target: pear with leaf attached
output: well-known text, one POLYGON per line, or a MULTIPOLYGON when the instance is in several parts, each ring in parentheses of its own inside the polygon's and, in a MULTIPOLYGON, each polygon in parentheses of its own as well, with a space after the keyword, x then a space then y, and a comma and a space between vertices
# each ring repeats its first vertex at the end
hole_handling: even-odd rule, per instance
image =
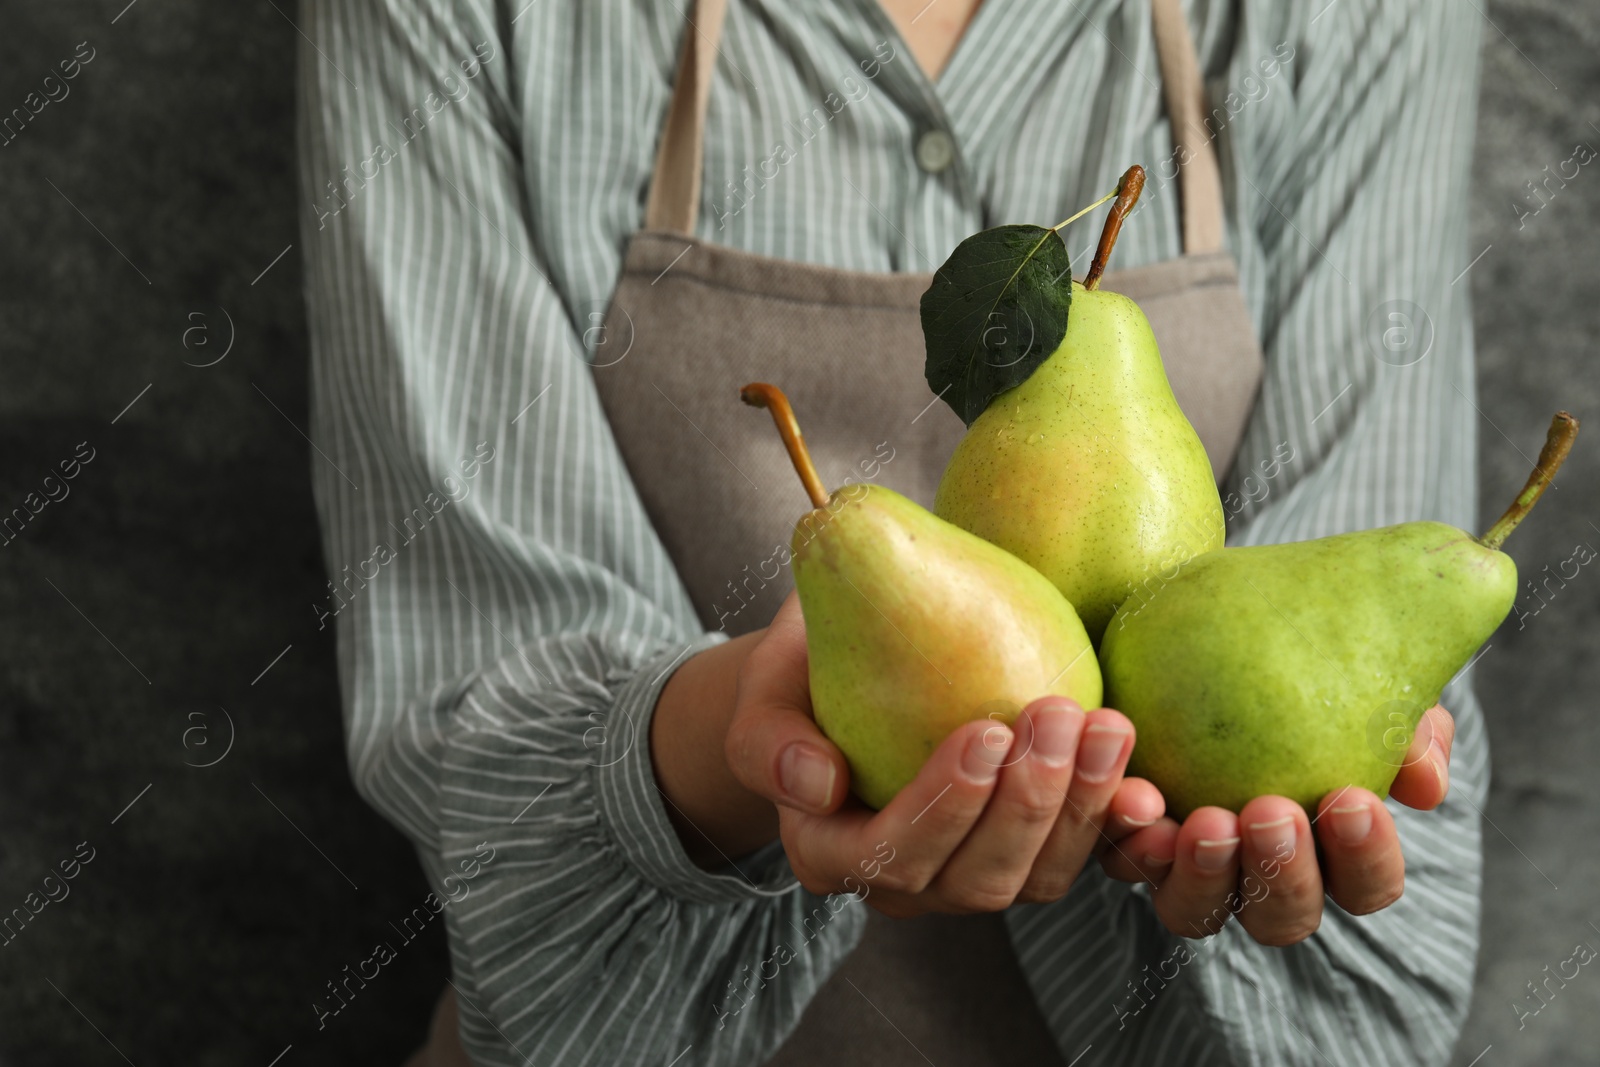
POLYGON ((1070 696, 1086 709, 1100 706, 1101 678, 1093 649, 1073 607, 1050 582, 1009 553, 943 521, 909 499, 882 486, 856 484, 826 495, 814 469, 785 396, 772 385, 753 383, 740 392, 744 402, 770 410, 815 508, 798 522, 792 540, 793 571, 806 627, 812 707, 818 726, 846 755, 855 793, 864 803, 879 809, 915 776, 940 743, 962 723, 988 718, 1010 725, 1032 699, 1051 694, 1070 696))
POLYGON ((1517 590, 1517 566, 1499 547, 1537 500, 1572 446, 1578 423, 1564 411, 1556 416, 1535 470, 1518 499, 1483 537, 1476 537, 1447 524, 1420 521, 1301 542, 1222 549, 1193 559, 1169 581, 1142 591, 1120 607, 1099 646, 1108 703, 1133 720, 1139 735, 1128 773, 1149 778, 1179 817, 1208 804, 1236 811, 1257 795, 1282 795, 1312 809, 1328 793, 1352 784, 1385 796, 1406 756, 1418 720, 1510 612, 1517 590))
MULTIPOLYGON (((1200 439, 1176 401, 1148 321, 1133 299, 1099 289, 1100 278, 1124 218, 1137 200, 1145 177, 1137 166, 1123 178, 1089 273, 1083 282, 1070 281, 1069 311, 1060 345, 1027 376, 989 401, 954 451, 936 493, 937 515, 1010 551, 1048 577, 1074 605, 1093 639, 1098 640, 1119 605, 1150 579, 1224 543, 1224 515, 1210 462, 1200 439)), ((924 306, 925 326, 939 324, 928 305, 924 306)), ((1041 316, 1024 306, 1030 326, 1041 316)))

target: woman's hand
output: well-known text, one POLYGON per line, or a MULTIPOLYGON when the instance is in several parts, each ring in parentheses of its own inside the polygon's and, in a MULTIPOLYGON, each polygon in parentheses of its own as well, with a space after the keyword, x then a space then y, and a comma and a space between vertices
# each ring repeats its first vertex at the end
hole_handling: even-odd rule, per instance
POLYGON ((744 788, 777 804, 781 837, 791 864, 804 887, 816 893, 856 892, 888 915, 998 911, 1016 902, 1047 902, 1065 895, 1090 855, 1111 842, 1158 822, 1165 802, 1149 782, 1122 777, 1135 738, 1132 724, 1118 712, 1102 709, 1085 713, 1067 698, 1044 697, 1025 708, 1014 729, 994 721, 969 722, 943 741, 916 778, 881 811, 873 812, 848 797, 848 769, 842 754, 820 732, 811 715, 804 627, 796 598, 791 595, 740 671, 736 706, 726 739, 727 764, 744 788))
MULTIPOLYGON (((1238 815, 1215 806, 1195 810, 1181 826, 1167 817, 1128 836, 1100 857, 1106 873, 1119 880, 1152 883, 1155 910, 1169 930, 1189 938, 1211 936, 1234 914, 1256 942, 1282 947, 1307 939, 1320 925, 1325 894, 1351 914, 1368 914, 1389 906, 1402 896, 1405 866, 1395 825, 1382 800, 1368 790, 1350 787, 1329 793, 1319 803, 1314 824, 1299 805, 1283 797, 1263 796, 1248 803, 1238 815), (1316 846, 1323 850, 1320 867, 1316 846)), ((1448 766, 1455 725, 1447 710, 1436 705, 1424 715, 1389 795, 1414 809, 1429 810, 1441 804, 1448 790, 1448 766)))

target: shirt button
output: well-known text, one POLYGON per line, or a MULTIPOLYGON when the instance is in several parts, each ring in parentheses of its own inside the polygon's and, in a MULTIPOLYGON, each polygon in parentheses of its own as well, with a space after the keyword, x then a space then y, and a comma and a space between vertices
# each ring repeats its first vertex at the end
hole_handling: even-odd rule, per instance
POLYGON ((933 129, 922 134, 915 145, 915 158, 919 167, 927 173, 936 174, 946 170, 955 159, 955 146, 952 137, 943 130, 933 129))

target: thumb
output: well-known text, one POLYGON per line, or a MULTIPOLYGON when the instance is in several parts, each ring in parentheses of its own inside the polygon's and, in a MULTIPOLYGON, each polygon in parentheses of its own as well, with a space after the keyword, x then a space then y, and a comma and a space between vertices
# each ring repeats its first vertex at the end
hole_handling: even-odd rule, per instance
POLYGON ((725 757, 731 771, 744 787, 774 803, 814 814, 827 814, 841 805, 848 791, 849 771, 842 753, 821 732, 812 718, 804 624, 796 595, 791 593, 775 616, 763 639, 751 652, 740 672, 735 712, 725 740, 725 757))

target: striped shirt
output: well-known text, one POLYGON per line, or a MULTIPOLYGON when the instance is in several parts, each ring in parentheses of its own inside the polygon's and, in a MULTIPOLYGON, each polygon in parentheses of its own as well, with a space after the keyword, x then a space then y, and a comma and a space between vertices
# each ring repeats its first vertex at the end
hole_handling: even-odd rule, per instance
MULTIPOLYGON (((704 872, 684 856, 655 785, 646 736, 655 698, 674 664, 709 644, 631 486, 596 398, 589 364, 629 234, 638 227, 685 24, 683 4, 596 0, 305 0, 300 68, 301 190, 313 351, 313 473, 331 582, 313 617, 336 628, 350 769, 363 796, 412 839, 445 905, 465 1043, 475 1063, 752 1065, 776 1048, 863 929, 864 911, 800 891, 776 846, 724 872, 704 872), (729 986, 762 965, 820 909, 838 911, 735 1013, 729 986)), ((1278 542, 1415 519, 1475 524, 1475 420, 1465 212, 1477 79, 1478 18, 1447 0, 1189 0, 1186 7, 1207 82, 1227 204, 1227 236, 1268 363, 1261 397, 1224 496, 1233 544, 1278 542)), ((1131 0, 987 0, 935 88, 874 0, 738 0, 727 15, 709 108, 699 238, 765 255, 874 272, 932 270, 971 232, 1007 222, 1051 223, 1101 195, 1133 160, 1151 172, 1139 218, 1122 233, 1115 266, 1134 267, 1179 255, 1178 203, 1148 4, 1131 0), (917 167, 916 142, 930 128, 951 133, 958 159, 936 174, 917 167)), ((1065 900, 1006 913, 1021 963, 1068 1060, 1093 1045, 1092 1064, 1444 1064, 1469 1002, 1479 918, 1479 810, 1487 790, 1486 732, 1469 688, 1459 679, 1444 695, 1459 721, 1452 797, 1432 814, 1393 807, 1407 859, 1407 895, 1383 913, 1355 919, 1331 904, 1318 934, 1289 950, 1258 947, 1233 923, 1205 942, 1183 942, 1160 927, 1146 891, 1087 871, 1065 900)), ((1068 240, 1081 273, 1093 234, 1068 240)))

